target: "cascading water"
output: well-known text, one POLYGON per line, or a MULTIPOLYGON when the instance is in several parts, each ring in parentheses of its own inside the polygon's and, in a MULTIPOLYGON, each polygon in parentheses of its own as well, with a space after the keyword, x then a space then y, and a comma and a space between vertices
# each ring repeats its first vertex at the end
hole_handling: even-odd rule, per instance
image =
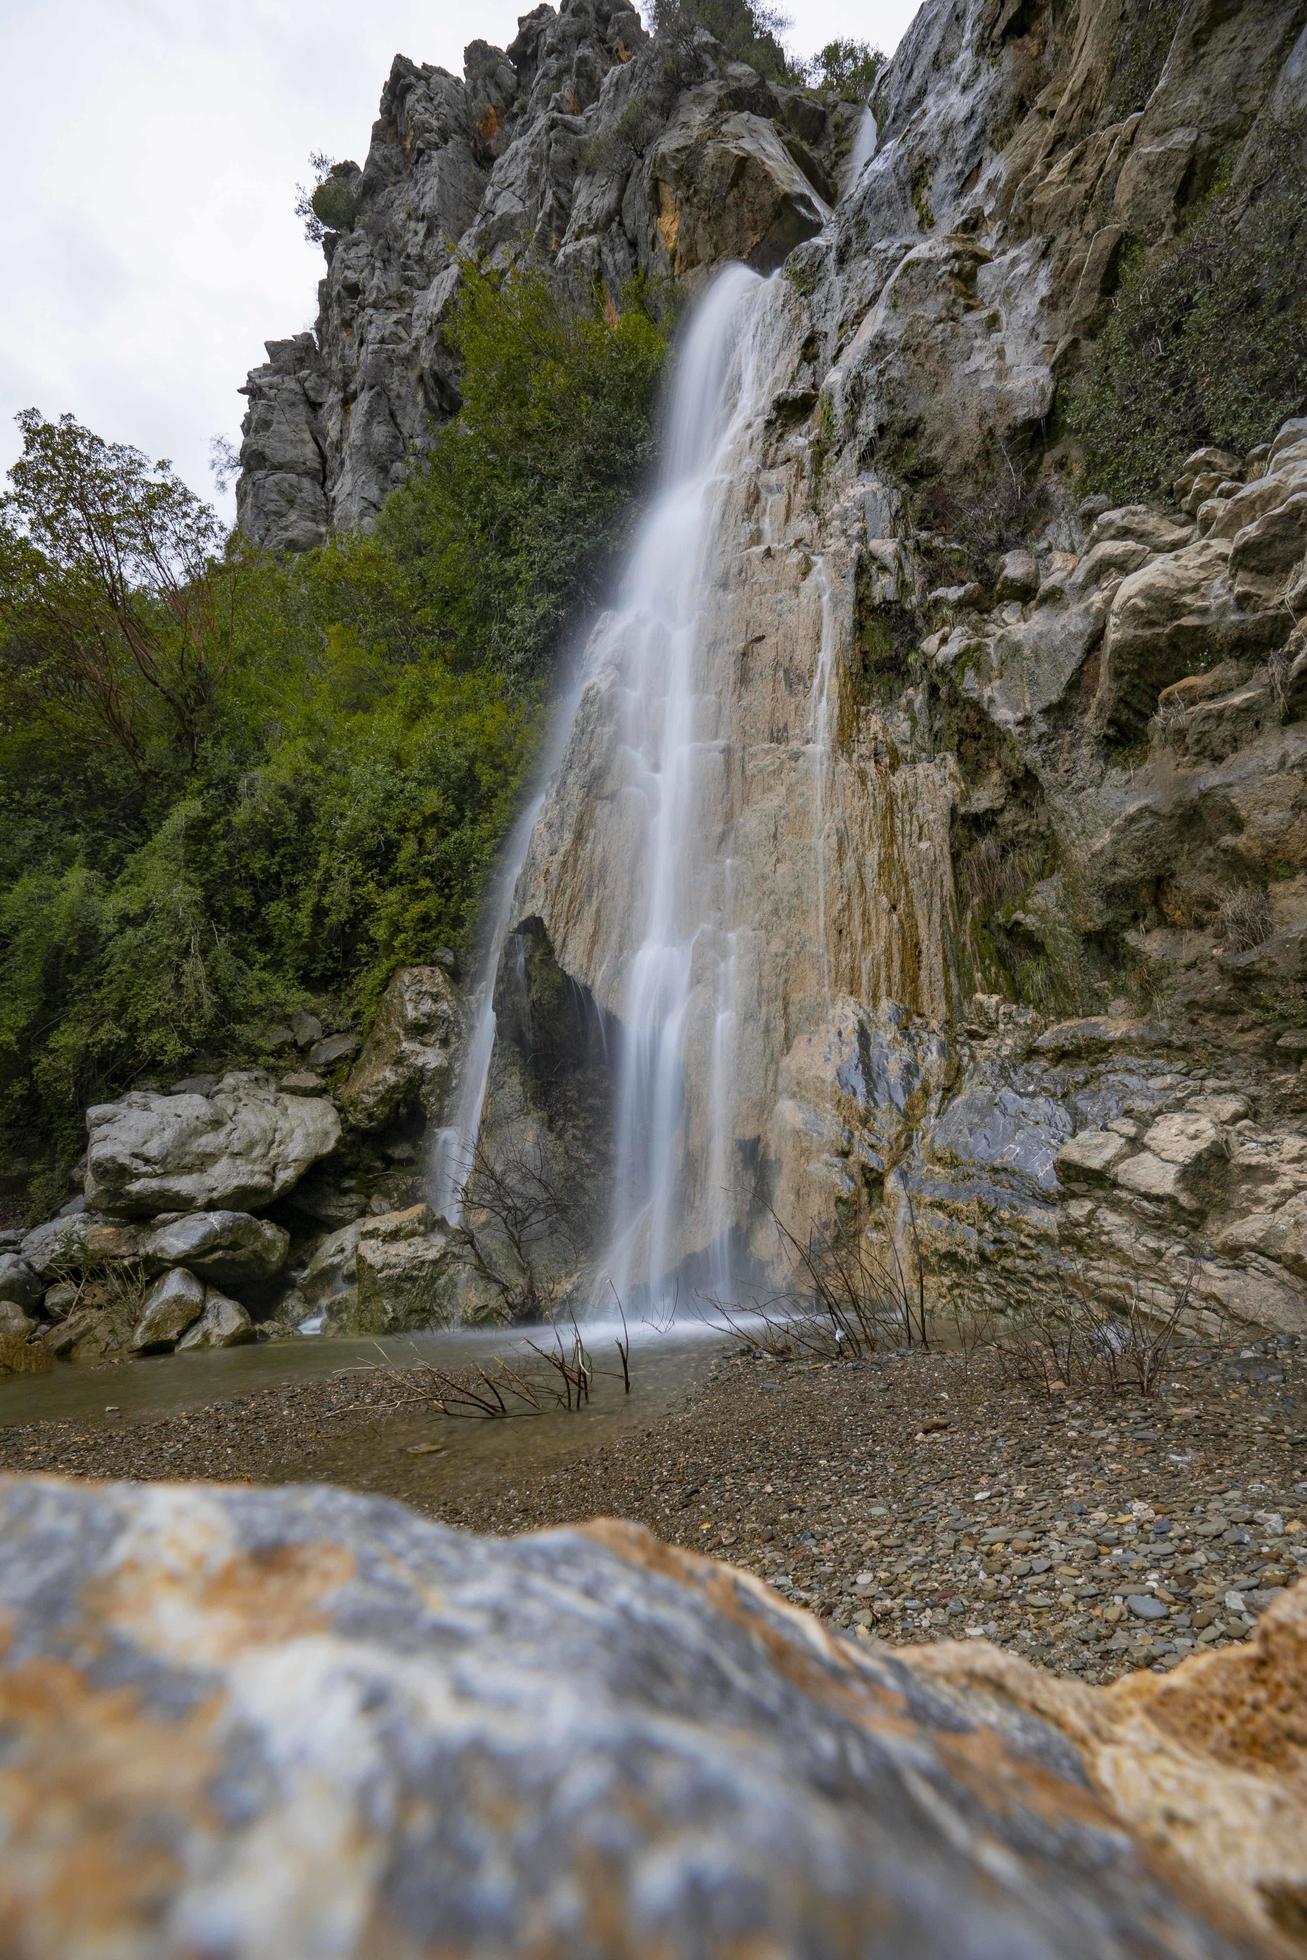
POLYGON ((869 107, 865 106, 854 140, 848 163, 844 184, 845 195, 856 186, 863 172, 876 155, 879 137, 877 121, 869 107))
POLYGON ((649 1298, 677 1267, 686 1207, 708 1218, 714 1283, 729 1285, 733 1060, 739 1018, 737 943, 730 862, 714 858, 705 800, 723 761, 714 737, 715 703, 705 689, 702 637, 704 587, 737 438, 753 417, 766 376, 758 352, 768 284, 741 266, 725 269, 701 302, 677 362, 660 488, 632 555, 608 635, 621 675, 625 796, 636 831, 631 866, 642 900, 642 937, 629 960, 617 1007, 624 1038, 618 1067, 614 1197, 606 1279, 622 1299, 649 1298), (707 1076, 708 1148, 695 1154, 684 1146, 686 1068, 707 1076), (706 1055, 692 1037, 692 1002, 697 989, 706 1003, 706 1055), (709 1181, 707 1191, 689 1188, 697 1177, 709 1181))
MULTIPOLYGON (((480 966, 482 976, 461 1058, 451 1122, 437 1131, 433 1139, 428 1175, 431 1209, 454 1225, 461 1221, 464 1195, 481 1126, 497 1028, 495 990, 504 949, 513 919, 513 904, 517 882, 544 798, 542 793, 522 813, 505 844, 489 914, 489 932, 480 966)), ((570 710, 562 728, 563 735, 570 724, 570 710)))
MULTIPOLYGON (((581 684, 601 670, 615 673, 621 701, 618 737, 638 938, 611 990, 621 1032, 615 1057, 615 1163, 609 1247, 597 1270, 596 1299, 650 1302, 658 1284, 677 1264, 685 1206, 710 1222, 701 1232, 715 1286, 729 1283, 734 1082, 739 1021, 739 939, 733 866, 704 845, 705 799, 723 762, 704 670, 703 601, 719 507, 731 485, 736 446, 764 397, 767 375, 758 342, 772 284, 740 265, 725 267, 699 302, 675 362, 658 487, 617 588, 614 606, 598 624, 582 665, 581 684), (708 1135, 697 1152, 686 1149, 684 1091, 687 1068, 704 1080, 708 1135)), ((495 987, 514 920, 517 888, 545 796, 522 815, 504 851, 483 954, 481 983, 463 1054, 451 1121, 434 1139, 429 1179, 433 1209, 457 1223, 484 1109, 497 1029, 495 987)), ((575 719, 580 686, 556 714, 546 775, 563 754, 575 719)))

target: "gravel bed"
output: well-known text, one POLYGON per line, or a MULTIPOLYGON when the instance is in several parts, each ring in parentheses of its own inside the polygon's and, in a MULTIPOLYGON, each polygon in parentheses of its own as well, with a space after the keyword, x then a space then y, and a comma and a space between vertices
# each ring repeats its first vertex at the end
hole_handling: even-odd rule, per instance
POLYGON ((855 1635, 899 1642, 983 1635, 1040 1663, 1100 1682, 1142 1665, 1166 1669, 1191 1651, 1242 1640, 1280 1587, 1307 1576, 1307 1346, 1273 1339, 1184 1371, 1168 1394, 1148 1399, 1096 1391, 1045 1398, 1003 1379, 992 1356, 910 1353, 801 1369, 729 1357, 684 1415, 554 1473, 459 1501, 456 1489, 442 1492, 436 1514, 480 1530, 512 1531, 605 1511, 638 1518, 666 1537, 755 1571, 781 1592, 855 1635))
POLYGON ((851 1635, 900 1642, 983 1635, 1040 1663, 1099 1682, 1142 1664, 1165 1669, 1189 1652, 1242 1640, 1279 1589, 1307 1571, 1307 1343, 1281 1336, 1215 1355, 1182 1371, 1157 1398, 1098 1390, 1042 1396, 1004 1378, 992 1353, 885 1353, 866 1361, 802 1365, 724 1353, 690 1398, 649 1425, 582 1444, 564 1458, 506 1454, 492 1480, 450 1451, 413 1443, 412 1382, 392 1371, 308 1380, 121 1427, 45 1421, 0 1430, 0 1468, 76 1475, 331 1480, 399 1495, 429 1514, 479 1531, 514 1532, 607 1513, 638 1519, 665 1537, 741 1565, 851 1635))

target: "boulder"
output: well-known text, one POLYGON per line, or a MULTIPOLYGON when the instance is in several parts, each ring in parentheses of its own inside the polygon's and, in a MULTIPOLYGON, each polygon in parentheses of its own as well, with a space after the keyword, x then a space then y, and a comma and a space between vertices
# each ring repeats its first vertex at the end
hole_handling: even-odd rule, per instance
POLYGON ((114 1214, 151 1217, 170 1212, 260 1209, 291 1188, 312 1164, 336 1147, 341 1125, 333 1105, 326 1099, 281 1095, 269 1077, 258 1071, 229 1072, 211 1094, 163 1095, 140 1091, 88 1110, 87 1200, 114 1214))
POLYGON ((308 1051, 306 1060, 313 1071, 330 1070, 357 1053, 360 1043, 359 1035, 351 1032, 343 1032, 328 1036, 312 1045, 308 1051))
POLYGON ((396 1504, 330 1489, 114 1485, 15 1479, 0 1485, 5 1774, 0 1783, 0 1913, 11 1949, 29 1956, 231 1954, 809 1954, 1061 1960, 1149 1954, 1216 1960, 1289 1950, 1278 1929, 1307 1882, 1307 1587, 1286 1593, 1261 1616, 1250 1643, 1097 1689, 1058 1680, 978 1640, 899 1649, 847 1642, 752 1579, 613 1521, 508 1540, 481 1539, 422 1519, 396 1504))
POLYGON ((40 1304, 44 1289, 41 1278, 32 1266, 17 1252, 0 1252, 0 1302, 10 1303, 24 1310, 34 1309, 40 1304))
POLYGON ((184 1266, 207 1282, 238 1287, 266 1283, 283 1268, 290 1243, 288 1232, 273 1222, 236 1211, 194 1212, 161 1222, 143 1243, 141 1255, 150 1271, 184 1266))
POLYGON ((25 1339, 36 1331, 37 1323, 34 1317, 14 1301, 0 1298, 0 1335, 25 1339))
POLYGON ((177 1343, 177 1352, 202 1349, 230 1347, 247 1344, 257 1339, 257 1332, 246 1309, 238 1302, 209 1287, 204 1290, 203 1313, 177 1343))
POLYGON ((456 1284, 462 1270, 458 1241, 442 1227, 424 1202, 402 1210, 359 1218, 321 1241, 309 1265, 303 1291, 313 1311, 326 1311, 332 1331, 346 1333, 385 1333, 448 1323, 454 1303, 456 1284))
POLYGON ((46 1372, 54 1366, 54 1358, 44 1341, 32 1341, 25 1335, 0 1331, 0 1377, 7 1375, 26 1375, 46 1372))
POLYGON ((137 1315, 135 1305, 129 1298, 108 1296, 102 1287, 88 1285, 79 1290, 77 1302, 65 1316, 46 1331, 42 1341, 52 1356, 60 1360, 79 1361, 103 1360, 129 1347, 137 1315))
POLYGON ((132 1351, 142 1354, 171 1350, 183 1334, 200 1318, 205 1306, 205 1286, 193 1273, 179 1267, 167 1273, 156 1282, 145 1297, 141 1314, 131 1338, 132 1351))
POLYGON ((339 1093, 339 1104, 346 1118, 355 1128, 368 1131, 389 1127, 405 1117, 420 1114, 432 1121, 440 1114, 461 1024, 456 991, 447 973, 435 965, 400 967, 392 977, 362 1051, 339 1093))

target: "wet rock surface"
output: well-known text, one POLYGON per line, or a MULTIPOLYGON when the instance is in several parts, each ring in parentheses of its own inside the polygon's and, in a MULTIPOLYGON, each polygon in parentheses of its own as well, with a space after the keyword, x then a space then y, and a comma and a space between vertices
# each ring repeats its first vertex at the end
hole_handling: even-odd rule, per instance
POLYGON ((10 1849, 0 1887, 13 1936, 28 1954, 233 1952, 546 1951, 645 1954, 760 1943, 798 1952, 1236 1955, 1269 1950, 1303 1879, 1303 1596, 1269 1612, 1250 1647, 1193 1661, 1165 1682, 1138 1676, 1105 1693, 1059 1683, 977 1643, 893 1653, 840 1640, 748 1578, 613 1522, 506 1543, 454 1534, 395 1506, 327 1490, 83 1487, 18 1481, 0 1491, 7 1547, 0 1589, 10 1633, 0 1667, 8 1740, 1 1798, 10 1849), (95 1760, 97 1807, 70 1800, 69 1778, 95 1760), (112 1887, 81 1883, 92 1850, 120 1876, 112 1887))

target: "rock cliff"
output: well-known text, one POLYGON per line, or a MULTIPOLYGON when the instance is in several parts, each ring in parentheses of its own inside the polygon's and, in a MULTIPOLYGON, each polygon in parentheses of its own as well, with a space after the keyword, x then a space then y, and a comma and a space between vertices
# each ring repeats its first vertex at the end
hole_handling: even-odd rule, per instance
POLYGON ((615 301, 633 276, 690 278, 730 257, 769 267, 821 226, 832 191, 830 168, 848 146, 852 115, 844 106, 829 110, 800 91, 777 88, 724 57, 710 37, 655 50, 626 0, 565 0, 524 15, 516 39, 503 51, 474 40, 466 50, 463 79, 398 56, 386 84, 365 165, 342 167, 349 192, 347 221, 326 239, 328 261, 315 332, 268 343, 268 362, 249 375, 238 501, 240 527, 258 543, 299 550, 374 516, 427 434, 458 408, 458 375, 440 335, 466 257, 502 266, 527 256, 547 264, 562 287, 586 298, 598 282, 615 301))
MULTIPOLYGON (((1303 172, 1307 14, 1301 0, 1165 5, 929 0, 876 88, 874 154, 837 197, 853 137, 851 112, 766 83, 700 37, 670 61, 626 9, 578 0, 529 15, 505 55, 473 44, 463 81, 398 61, 323 284, 317 335, 275 345, 251 381, 241 521, 256 539, 297 547, 369 516, 458 391, 438 336, 463 253, 542 260, 577 291, 642 272, 695 284, 730 257, 771 272, 752 327, 764 385, 733 436, 698 633, 700 739, 718 760, 687 877, 705 897, 687 1000, 677 1262, 707 1261, 726 1233, 754 1267, 775 1267, 773 1217, 893 1241, 936 1298, 1003 1311, 1076 1282, 1114 1301, 1298 1327, 1307 1319, 1307 1219, 1304 764, 1307 759, 1307 422, 1275 414, 1250 446, 1176 454, 1171 478, 1130 504, 1083 492, 1076 400, 1132 265, 1180 240, 1235 248, 1273 188, 1303 172), (741 1026, 724 1101, 712 1044, 726 946, 741 1026)), ((642 885, 625 778, 624 659, 598 631, 576 718, 523 865, 511 925, 538 998, 502 1015, 488 1123, 536 1138, 558 1179, 602 1186, 612 1154, 532 1084, 531 1035, 561 978, 582 1005, 568 1066, 593 1114, 623 1037, 642 885)))
MULTIPOLYGON (((1112 309, 1123 249, 1190 235, 1220 184, 1222 222, 1235 235, 1279 155, 1301 179, 1307 16, 1301 4, 1142 10, 1089 0, 1069 13, 958 2, 925 6, 876 92, 879 148, 819 234, 795 249, 759 304, 763 399, 738 433, 717 507, 700 638, 701 739, 721 757, 686 878, 708 890, 686 1018, 680 1260, 710 1262, 718 1229, 712 1192, 729 1184, 735 1234, 758 1265, 775 1267, 774 1211, 799 1230, 866 1231, 924 1269, 933 1298, 1003 1311, 1077 1283, 1113 1301, 1300 1327, 1307 1318, 1307 1268, 1301 1261, 1305 861, 1300 838, 1307 557, 1307 421, 1271 422, 1252 451, 1198 450, 1148 503, 1083 496, 1063 410, 1112 309), (717 1164, 711 939, 730 945, 746 1032, 731 1070, 728 1170, 717 1164)), ((640 873, 624 779, 626 670, 600 630, 571 739, 525 860, 517 911, 563 969, 620 1026, 638 934, 640 873)))
POLYGON ((339 1490, 5 1482, 0 1497, 7 1556, 0 1579, 7 1638, 0 1668, 6 1739, 0 1803, 9 1854, 0 1873, 0 1911, 10 1947, 27 1955, 570 1953, 634 1955, 742 1950, 881 1955, 1175 1956, 1195 1960, 1299 1951, 1304 1893, 1307 1621, 1302 1587, 1265 1615, 1249 1644, 1099 1690, 1059 1681, 978 1641, 902 1650, 847 1643, 752 1579, 612 1521, 509 1541, 473 1537, 339 1490))

